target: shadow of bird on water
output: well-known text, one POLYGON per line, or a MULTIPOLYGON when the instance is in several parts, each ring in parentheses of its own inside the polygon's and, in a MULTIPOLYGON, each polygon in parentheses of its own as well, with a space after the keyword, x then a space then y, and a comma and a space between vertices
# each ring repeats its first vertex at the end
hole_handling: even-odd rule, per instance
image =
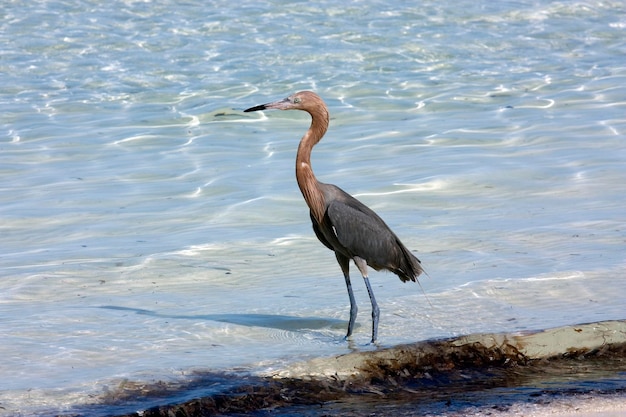
POLYGON ((140 315, 170 319, 193 320, 207 320, 251 327, 259 327, 270 328, 288 331, 315 330, 326 328, 343 328, 346 322, 336 319, 328 319, 313 317, 303 317, 279 315, 267 314, 218 314, 196 315, 178 315, 164 314, 145 309, 106 305, 99 308, 112 310, 133 312, 140 315))

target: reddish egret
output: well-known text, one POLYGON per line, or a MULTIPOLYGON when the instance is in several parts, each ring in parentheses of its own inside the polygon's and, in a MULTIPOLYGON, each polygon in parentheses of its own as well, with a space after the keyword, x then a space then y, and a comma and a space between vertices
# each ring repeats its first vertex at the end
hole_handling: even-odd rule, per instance
POLYGON ((346 338, 352 334, 358 309, 354 296, 349 275, 349 261, 353 260, 364 280, 372 304, 372 342, 376 341, 379 316, 379 309, 368 278, 367 265, 376 270, 386 269, 396 274, 402 282, 411 281, 416 282, 418 277, 423 271, 419 260, 403 245, 399 239, 376 213, 359 201, 335 185, 322 183, 317 180, 313 172, 310 159, 312 149, 322 138, 326 132, 329 124, 329 113, 324 101, 315 93, 308 91, 302 91, 278 101, 260 105, 243 110, 249 112, 269 109, 290 110, 302 110, 308 112, 312 119, 310 127, 300 141, 296 158, 296 178, 300 189, 309 208, 313 229, 318 239, 328 248, 334 252, 345 279, 350 301, 350 316, 346 338))

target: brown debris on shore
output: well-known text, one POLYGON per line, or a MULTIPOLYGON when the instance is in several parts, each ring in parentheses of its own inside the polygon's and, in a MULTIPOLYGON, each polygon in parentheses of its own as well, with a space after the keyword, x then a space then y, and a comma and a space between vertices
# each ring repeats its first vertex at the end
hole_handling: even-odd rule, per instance
MULTIPOLYGON (((526 394, 538 396, 551 390, 544 387, 550 384, 556 391, 560 381, 571 381, 576 375, 595 378, 626 370, 626 321, 614 321, 562 328, 522 335, 476 335, 446 340, 422 342, 369 352, 361 352, 297 364, 290 369, 269 376, 220 376, 233 384, 220 392, 176 404, 157 406, 124 417, 156 417, 167 416, 186 417, 224 415, 276 410, 285 407, 310 406, 339 403, 390 401, 450 404, 456 395, 478 392, 488 392, 491 388, 506 387, 540 387, 526 394)), ((144 396, 150 390, 144 386, 138 392, 126 385, 122 396, 144 396)), ((202 375, 193 385, 202 384, 202 375)))

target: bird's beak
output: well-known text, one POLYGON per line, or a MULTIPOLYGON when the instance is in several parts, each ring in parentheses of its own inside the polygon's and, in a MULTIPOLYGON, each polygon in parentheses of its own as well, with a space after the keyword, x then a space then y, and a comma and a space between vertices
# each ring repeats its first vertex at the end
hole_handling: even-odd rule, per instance
POLYGON ((250 112, 263 110, 270 109, 278 109, 283 110, 287 108, 287 107, 290 103, 289 98, 286 98, 281 100, 273 102, 255 106, 244 110, 244 112, 250 112))

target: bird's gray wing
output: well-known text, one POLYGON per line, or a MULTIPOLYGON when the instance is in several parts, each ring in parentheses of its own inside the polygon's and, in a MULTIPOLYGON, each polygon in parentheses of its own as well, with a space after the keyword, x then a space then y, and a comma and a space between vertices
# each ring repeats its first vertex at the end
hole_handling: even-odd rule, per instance
POLYGON ((332 229, 333 233, 346 255, 351 258, 357 256, 367 261, 368 265, 376 269, 387 268, 397 265, 402 254, 401 244, 396 236, 378 215, 357 200, 351 198, 347 200, 335 200, 328 205, 325 220, 332 229))

